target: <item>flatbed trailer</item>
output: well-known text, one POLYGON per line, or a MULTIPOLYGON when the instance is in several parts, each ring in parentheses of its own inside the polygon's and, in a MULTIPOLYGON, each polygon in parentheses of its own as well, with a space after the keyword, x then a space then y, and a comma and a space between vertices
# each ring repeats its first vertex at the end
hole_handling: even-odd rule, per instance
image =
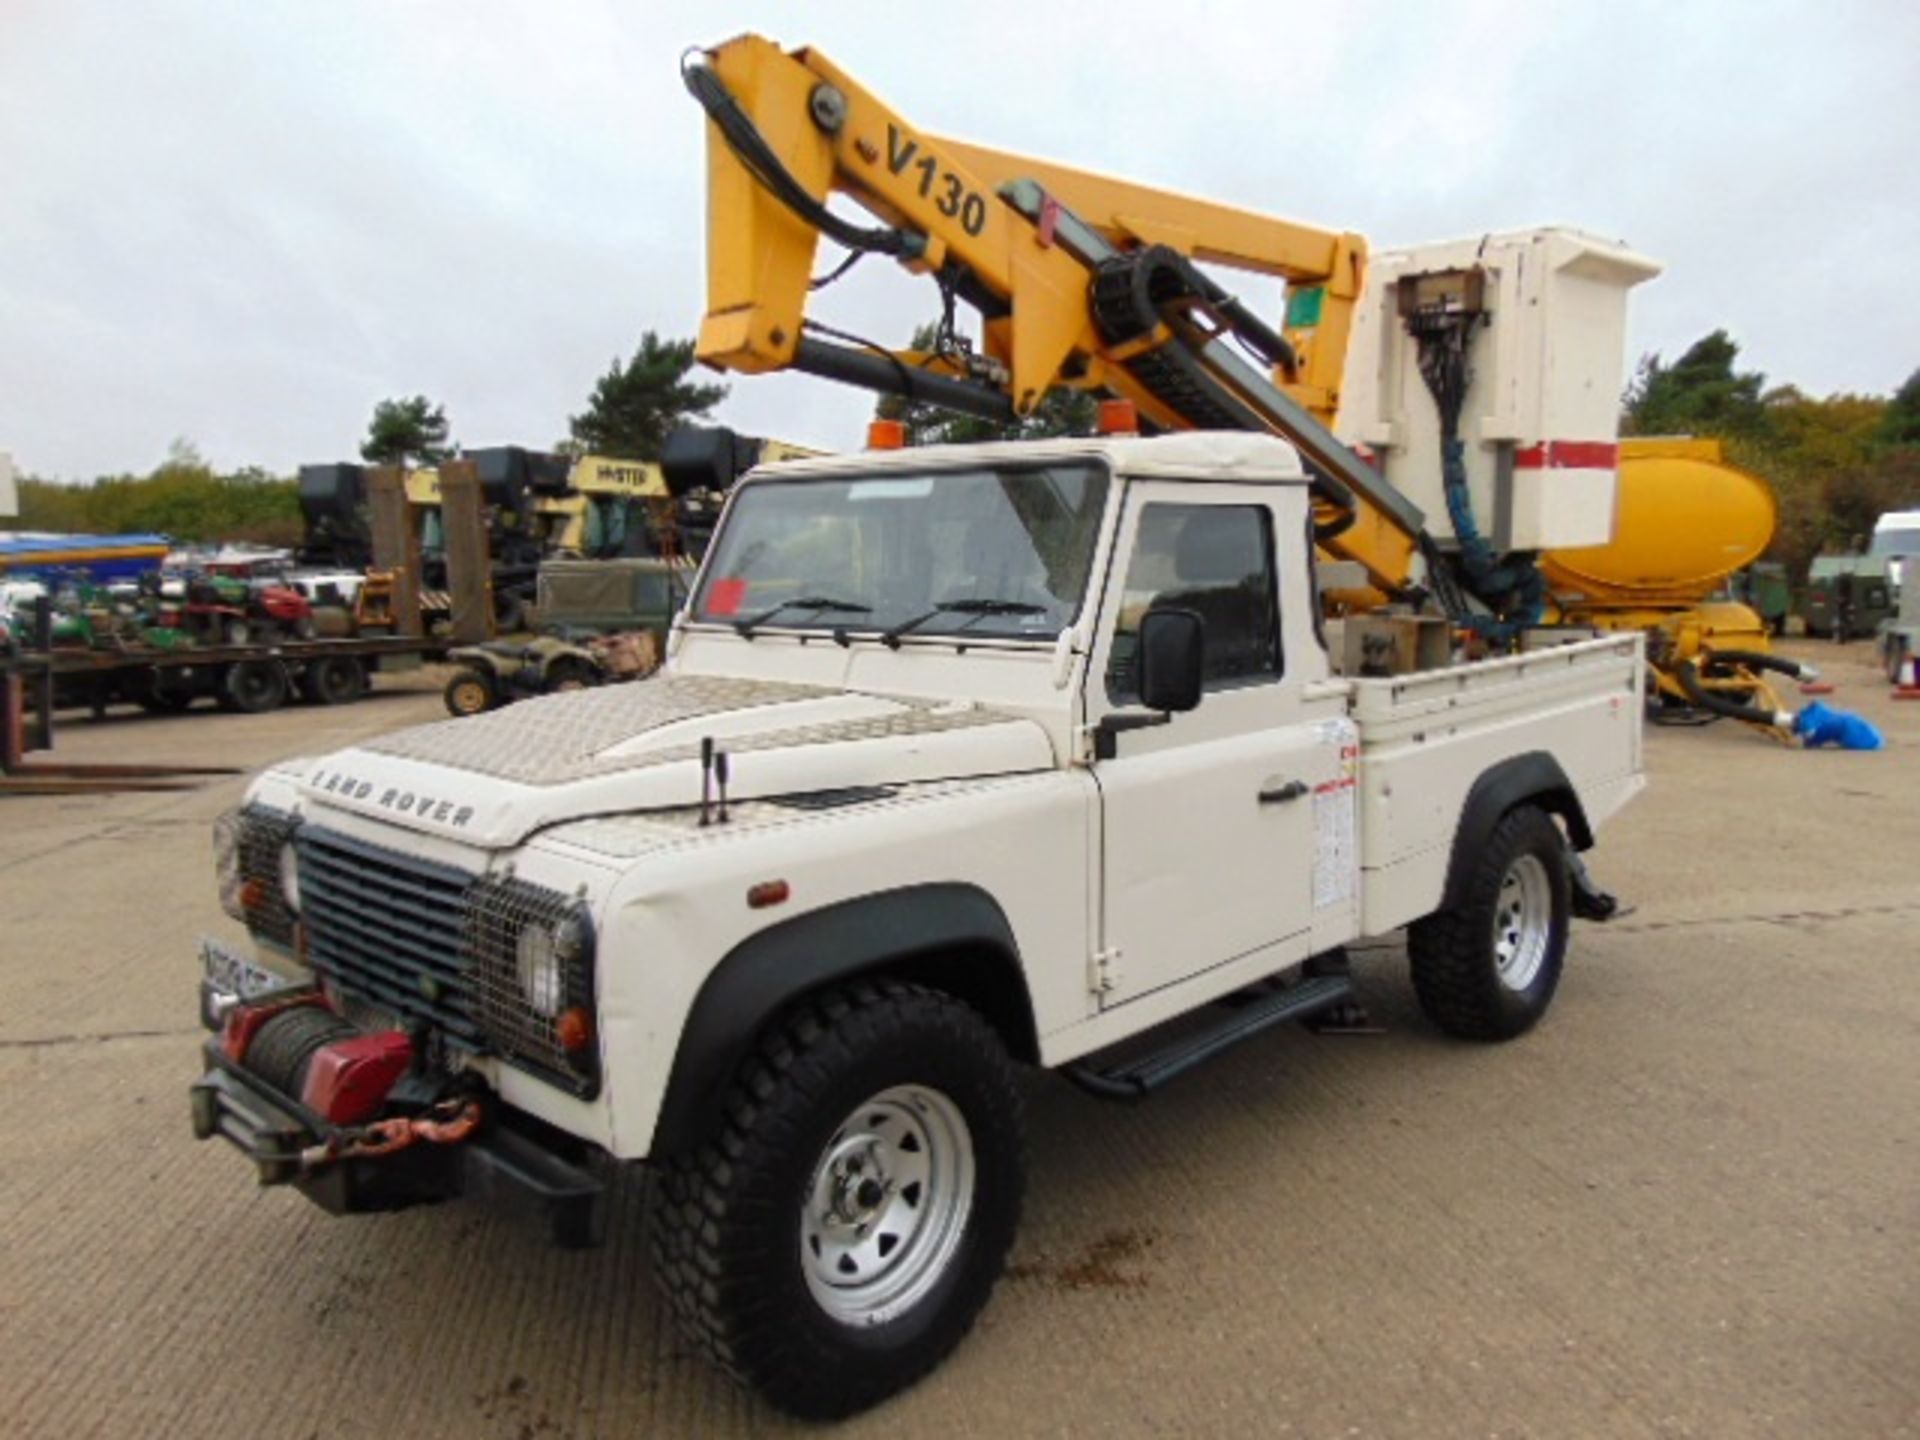
POLYGON ((52 711, 85 708, 100 713, 113 704, 134 704, 157 713, 182 712, 201 699, 211 699, 223 709, 246 713, 273 711, 293 698, 324 705, 350 704, 366 694, 376 671, 412 669, 444 648, 436 641, 420 637, 383 635, 371 637, 277 641, 168 648, 132 643, 93 647, 51 646, 15 649, 0 660, 0 669, 18 678, 24 710, 41 715, 44 728, 50 729, 52 711))

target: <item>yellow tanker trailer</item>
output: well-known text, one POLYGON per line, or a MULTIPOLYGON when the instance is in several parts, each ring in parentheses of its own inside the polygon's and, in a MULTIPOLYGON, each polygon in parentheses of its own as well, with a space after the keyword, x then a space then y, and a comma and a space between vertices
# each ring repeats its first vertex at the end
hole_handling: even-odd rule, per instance
POLYGON ((1793 716, 1768 683, 1769 673, 1803 681, 1815 678, 1814 668, 1769 653, 1767 625, 1758 612, 1723 595, 1728 578, 1760 557, 1771 541, 1778 516, 1767 482, 1725 462, 1719 440, 1685 438, 1646 438, 1621 441, 1615 537, 1605 545, 1545 552, 1540 562, 1561 617, 1568 623, 1647 631, 1650 675, 1659 698, 1671 714, 1726 715, 1766 728, 1785 739, 1792 733, 1793 716))

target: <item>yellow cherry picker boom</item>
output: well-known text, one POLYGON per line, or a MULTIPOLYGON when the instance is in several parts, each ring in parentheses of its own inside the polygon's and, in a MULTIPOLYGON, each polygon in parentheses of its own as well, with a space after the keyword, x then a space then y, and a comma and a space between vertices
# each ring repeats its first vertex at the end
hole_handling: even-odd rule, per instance
MULTIPOLYGON (((1027 416, 1057 386, 1129 400, 1144 430, 1267 430, 1293 443, 1313 480, 1316 541, 1323 556, 1348 562, 1349 580, 1328 587, 1335 605, 1362 610, 1390 603, 1439 615, 1493 648, 1512 648, 1549 619, 1618 627, 1552 591, 1555 552, 1612 545, 1625 460, 1615 434, 1625 346, 1625 292, 1659 268, 1622 246, 1564 228, 1484 236, 1383 255, 1369 292, 1365 238, 922 131, 820 52, 744 35, 683 60, 683 79, 708 116, 708 297, 696 354, 714 368, 752 374, 792 369, 998 421, 1027 416), (892 350, 809 317, 812 297, 871 254, 933 280, 942 309, 930 351, 892 350), (1276 329, 1221 284, 1211 269, 1278 278, 1287 286, 1284 320, 1276 329), (959 301, 979 313, 978 345, 955 326, 959 301), (845 249, 845 259, 818 275, 823 237, 845 249), (841 196, 878 223, 862 223, 829 205, 841 196)), ((1676 685, 1714 710, 1789 736, 1798 720, 1767 693, 1755 665, 1795 674, 1793 662, 1694 645, 1654 650, 1696 666, 1654 665, 1663 692, 1676 685)))
POLYGON ((1422 513, 1332 434, 1350 322, 1367 263, 1364 239, 923 133, 815 49, 787 52, 765 38, 745 36, 688 59, 683 78, 709 116, 709 294, 697 355, 712 366, 751 374, 790 368, 996 420, 1027 415, 1058 385, 1130 399, 1148 427, 1266 430, 1290 439, 1315 477, 1317 534, 1327 551, 1360 564, 1374 589, 1405 596, 1426 525, 1422 513), (866 254, 885 255, 938 284, 945 306, 934 353, 889 352, 808 319, 818 244, 823 235, 849 250, 841 271, 866 254), (1288 323, 1277 332, 1194 263, 1198 261, 1281 278, 1291 287, 1288 323), (956 334, 951 316, 962 299, 981 316, 980 350, 956 334), (827 207, 830 194, 844 195, 882 222, 862 227, 827 207))

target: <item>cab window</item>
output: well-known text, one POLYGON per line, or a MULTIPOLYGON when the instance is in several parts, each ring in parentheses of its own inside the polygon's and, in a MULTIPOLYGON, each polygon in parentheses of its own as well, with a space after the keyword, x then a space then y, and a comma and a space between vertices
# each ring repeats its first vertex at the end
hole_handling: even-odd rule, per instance
POLYGON ((1205 634, 1204 686, 1209 691, 1272 680, 1283 672, 1271 512, 1263 506, 1154 503, 1143 507, 1135 535, 1106 675, 1108 698, 1115 704, 1134 703, 1138 693, 1134 662, 1139 618, 1152 609, 1179 607, 1199 614, 1205 634))

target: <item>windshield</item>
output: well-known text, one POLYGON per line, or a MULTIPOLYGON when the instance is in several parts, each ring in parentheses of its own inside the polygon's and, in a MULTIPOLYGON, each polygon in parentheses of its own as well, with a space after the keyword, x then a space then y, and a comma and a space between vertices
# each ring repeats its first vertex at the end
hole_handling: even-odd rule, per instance
POLYGON ((739 491, 707 562, 692 618, 748 628, 756 624, 862 632, 1050 639, 1077 618, 1108 488, 1104 469, 1083 463, 1045 467, 985 468, 924 474, 827 478, 750 484, 739 491))

